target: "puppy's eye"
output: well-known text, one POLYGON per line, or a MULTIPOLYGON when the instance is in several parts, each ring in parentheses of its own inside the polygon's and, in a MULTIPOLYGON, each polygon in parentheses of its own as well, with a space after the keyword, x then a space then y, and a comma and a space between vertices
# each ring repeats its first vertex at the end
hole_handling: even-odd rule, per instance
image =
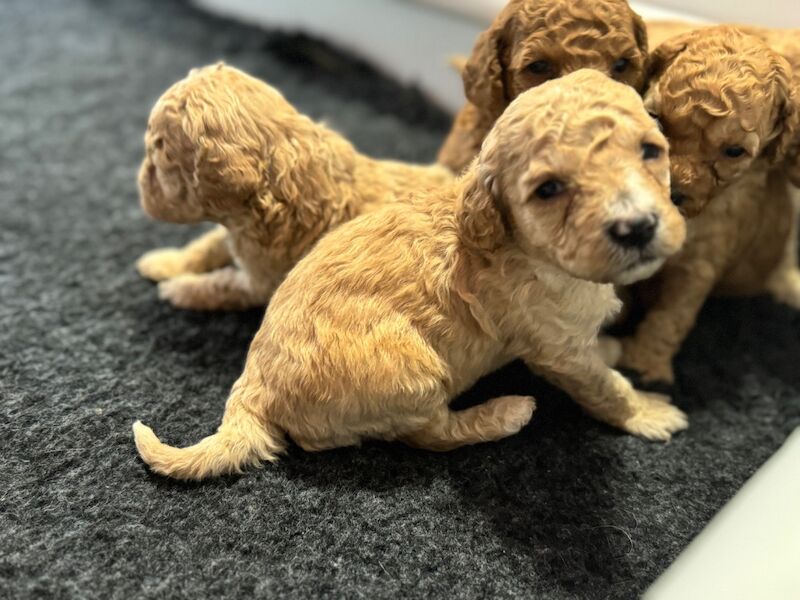
POLYGON ((745 154, 745 150, 742 146, 732 145, 734 146, 729 146, 724 149, 725 155, 730 158, 736 158, 740 157, 745 154))
POLYGON ((625 58, 620 58, 613 63, 612 69, 614 73, 618 74, 622 74, 627 70, 630 65, 630 60, 625 58))
POLYGON ((679 207, 683 205, 687 199, 687 196, 683 193, 677 190, 672 189, 670 196, 671 200, 675 206, 679 207))
POLYGON ((546 181, 538 186, 535 191, 535 195, 540 199, 544 200, 548 200, 560 195, 565 191, 566 187, 564 183, 556 179, 552 179, 546 181))
POLYGON ((647 160, 657 159, 661 156, 663 151, 661 147, 651 143, 643 143, 641 147, 642 151, 642 159, 647 160))
POLYGON ((536 74, 547 74, 552 70, 552 66, 550 62, 546 60, 537 60, 530 64, 527 67, 530 72, 536 74))

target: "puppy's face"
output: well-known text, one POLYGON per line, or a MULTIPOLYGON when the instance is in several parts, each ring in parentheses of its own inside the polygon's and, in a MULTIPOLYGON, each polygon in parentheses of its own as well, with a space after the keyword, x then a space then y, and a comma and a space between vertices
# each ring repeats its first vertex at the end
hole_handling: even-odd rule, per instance
POLYGON ((794 99, 789 83, 791 76, 788 64, 761 41, 729 27, 714 27, 677 37, 662 44, 653 52, 651 68, 653 75, 644 103, 648 111, 657 118, 670 144, 673 198, 687 216, 698 215, 712 198, 753 167, 753 163, 761 159, 772 165, 779 161, 796 126, 794 99))
POLYGON ((478 180, 493 199, 503 231, 495 231, 496 243, 505 235, 530 255, 542 257, 575 277, 593 281, 626 284, 650 276, 684 243, 686 223, 669 198, 669 169, 666 140, 632 88, 614 82, 596 71, 582 70, 522 94, 500 118, 484 143, 478 162, 478 180))
POLYGON ((155 219, 169 222, 194 223, 207 219, 206 211, 194 192, 190 179, 192 157, 194 152, 186 137, 172 108, 172 94, 168 93, 161 98, 152 111, 145 136, 145 157, 138 173, 138 183, 141 205, 146 214, 155 219))
POLYGON ((582 68, 596 69, 617 80, 639 89, 643 86, 647 48, 646 32, 641 18, 632 11, 625 0, 535 0, 511 0, 487 31, 480 36, 463 72, 466 95, 475 106, 496 119, 508 103, 527 89, 582 68))

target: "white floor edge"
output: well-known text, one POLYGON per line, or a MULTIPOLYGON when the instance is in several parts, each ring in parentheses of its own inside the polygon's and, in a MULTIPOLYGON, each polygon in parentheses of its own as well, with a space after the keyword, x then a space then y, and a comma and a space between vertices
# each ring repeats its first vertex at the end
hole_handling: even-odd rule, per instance
POLYGON ((800 597, 800 429, 796 429, 784 444, 751 478, 653 585, 643 597, 647 600, 796 600, 800 597))

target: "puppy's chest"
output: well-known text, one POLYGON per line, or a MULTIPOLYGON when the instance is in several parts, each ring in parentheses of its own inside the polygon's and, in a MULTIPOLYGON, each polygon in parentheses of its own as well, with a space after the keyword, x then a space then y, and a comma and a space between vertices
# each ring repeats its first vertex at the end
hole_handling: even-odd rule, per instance
POLYGON ((789 239, 795 212, 787 182, 779 173, 772 173, 768 178, 764 176, 748 178, 724 192, 710 203, 706 211, 690 223, 687 251, 705 254, 711 262, 718 265, 720 291, 728 293, 751 293, 757 291, 782 258, 789 239))
POLYGON ((272 280, 285 274, 296 261, 295 257, 287 255, 286 251, 277 250, 267 245, 256 235, 251 235, 237 231, 232 233, 229 243, 230 249, 237 265, 242 269, 247 272, 255 284, 265 281, 272 283, 272 280))
POLYGON ((593 341, 604 322, 619 312, 621 304, 611 284, 600 284, 572 278, 560 273, 538 272, 536 279, 523 289, 512 304, 509 316, 514 320, 518 320, 529 334, 535 338, 559 339, 572 339, 579 343, 589 343, 593 341))

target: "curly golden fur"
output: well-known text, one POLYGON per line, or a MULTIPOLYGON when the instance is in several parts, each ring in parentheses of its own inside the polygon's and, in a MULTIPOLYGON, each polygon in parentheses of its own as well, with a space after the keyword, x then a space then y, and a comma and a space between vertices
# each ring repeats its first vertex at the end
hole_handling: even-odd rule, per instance
MULTIPOLYGON (((792 68, 793 74, 793 85, 796 94, 800 93, 800 29, 771 29, 746 25, 734 25, 739 29, 748 34, 758 37, 784 58, 785 58, 792 68)), ((675 21, 652 21, 647 23, 648 35, 651 45, 655 46, 676 36, 695 30, 703 30, 695 24, 675 21)), ((798 134, 788 150, 784 168, 789 179, 795 186, 800 187, 800 134, 798 134)))
POLYGON ((453 179, 443 167, 406 165, 398 162, 373 160, 358 153, 343 137, 299 113, 273 88, 231 67, 218 65, 192 71, 187 78, 172 86, 159 100, 151 113, 145 138, 146 154, 139 175, 140 200, 146 213, 156 219, 184 223, 211 221, 222 225, 182 249, 162 249, 146 253, 136 265, 143 276, 160 281, 159 294, 178 307, 196 309, 239 309, 265 304, 287 272, 325 233, 358 215, 401 197, 409 190, 442 184, 453 179))
POLYGON ((730 26, 719 26, 682 34, 665 42, 651 53, 652 80, 643 103, 659 120, 669 141, 673 197, 689 217, 687 242, 682 252, 668 261, 663 270, 652 280, 637 285, 648 311, 632 337, 622 340, 621 351, 609 354, 622 354, 616 364, 639 371, 645 380, 673 381, 672 360, 695 322, 703 303, 712 292, 738 294, 771 293, 778 299, 800 308, 800 273, 797 269, 796 225, 797 213, 792 191, 782 168, 790 142, 797 135, 799 115, 790 65, 761 40, 730 26))
POLYGON ((307 451, 359 444, 363 438, 397 439, 421 448, 444 450, 512 435, 528 422, 536 405, 532 397, 499 397, 467 410, 452 412, 447 404, 480 377, 516 357, 567 391, 594 417, 644 438, 664 440, 687 425, 686 415, 663 399, 634 390, 626 379, 604 365, 595 347, 600 324, 620 307, 612 283, 648 275, 681 246, 685 235, 685 222, 669 200, 666 143, 634 90, 593 71, 583 70, 520 95, 492 128, 480 155, 460 180, 347 223, 325 237, 291 272, 276 293, 250 349, 242 377, 234 384, 219 431, 195 445, 181 450, 162 444, 150 429, 137 421, 133 431, 140 456, 155 472, 181 479, 203 479, 276 458, 284 448, 286 434, 307 451), (640 218, 651 218, 654 226, 647 243, 631 248, 614 228, 640 218), (663 149, 661 155, 643 154, 643 147, 663 149))
POLYGON ((643 21, 630 8, 625 0, 510 0, 488 29, 479 36, 473 50, 462 71, 467 103, 456 116, 453 126, 438 155, 438 162, 457 172, 463 170, 475 156, 491 126, 512 100, 523 91, 549 80, 582 68, 597 69, 638 89, 643 86, 647 51, 647 37, 643 21))

